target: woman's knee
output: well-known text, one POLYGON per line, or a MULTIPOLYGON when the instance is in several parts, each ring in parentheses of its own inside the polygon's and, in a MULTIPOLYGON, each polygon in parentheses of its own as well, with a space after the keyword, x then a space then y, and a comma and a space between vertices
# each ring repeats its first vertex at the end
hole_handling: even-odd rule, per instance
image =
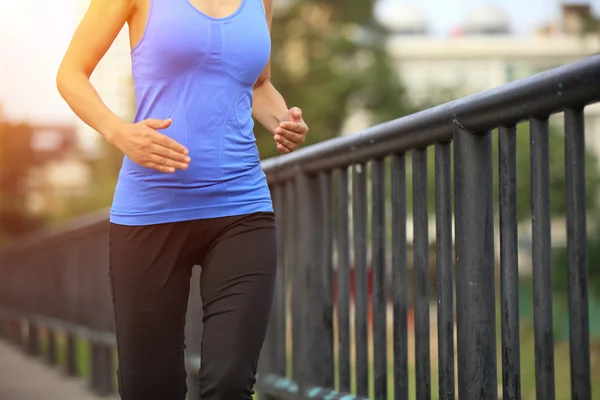
POLYGON ((253 387, 255 383, 255 372, 247 367, 247 362, 241 360, 237 357, 233 357, 225 363, 215 363, 210 366, 210 370, 205 369, 201 370, 200 383, 200 399, 205 400, 251 400, 254 392, 253 387))

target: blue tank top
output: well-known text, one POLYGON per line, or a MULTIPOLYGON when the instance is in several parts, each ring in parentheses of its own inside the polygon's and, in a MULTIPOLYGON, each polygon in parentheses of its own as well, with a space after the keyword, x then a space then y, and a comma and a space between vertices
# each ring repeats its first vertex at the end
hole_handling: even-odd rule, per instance
POLYGON ((132 69, 136 98, 136 122, 149 118, 173 120, 171 126, 160 131, 188 148, 191 160, 188 169, 170 174, 143 167, 125 157, 120 171, 110 215, 111 222, 126 225, 142 225, 239 215, 273 210, 270 193, 261 165, 253 131, 252 106, 253 86, 267 64, 270 53, 270 37, 262 0, 242 0, 238 10, 225 18, 215 18, 202 13, 188 0, 151 0, 150 11, 142 40, 132 50, 132 69))

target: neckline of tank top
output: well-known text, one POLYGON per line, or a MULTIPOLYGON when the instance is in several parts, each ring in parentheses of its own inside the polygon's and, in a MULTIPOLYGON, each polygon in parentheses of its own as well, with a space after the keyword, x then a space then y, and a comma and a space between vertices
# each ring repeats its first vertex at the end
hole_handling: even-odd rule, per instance
POLYGON ((184 0, 194 11, 203 17, 208 19, 212 21, 224 21, 232 19, 240 13, 241 13, 245 6, 247 0, 241 0, 240 4, 236 11, 229 15, 224 17, 214 17, 207 14, 198 9, 191 1, 192 0, 184 0))

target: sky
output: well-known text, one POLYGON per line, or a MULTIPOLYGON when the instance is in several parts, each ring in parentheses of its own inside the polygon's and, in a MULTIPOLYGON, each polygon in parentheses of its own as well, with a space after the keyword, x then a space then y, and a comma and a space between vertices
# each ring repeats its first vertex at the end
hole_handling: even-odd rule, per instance
MULTIPOLYGON (((7 117, 12 120, 45 123, 66 123, 74 121, 74 115, 59 96, 55 87, 55 74, 61 59, 68 45, 71 36, 77 25, 75 3, 86 0, 0 0, 0 99, 7 117)), ((444 35, 453 27, 461 24, 472 7, 483 4, 492 3, 504 8, 511 18, 512 27, 517 34, 526 34, 541 24, 558 17, 560 0, 396 0, 400 2, 419 6, 430 17, 430 25, 435 35, 444 35)), ((590 0, 596 14, 600 15, 600 0, 590 0)), ((581 3, 581 1, 567 1, 571 3, 581 3)))

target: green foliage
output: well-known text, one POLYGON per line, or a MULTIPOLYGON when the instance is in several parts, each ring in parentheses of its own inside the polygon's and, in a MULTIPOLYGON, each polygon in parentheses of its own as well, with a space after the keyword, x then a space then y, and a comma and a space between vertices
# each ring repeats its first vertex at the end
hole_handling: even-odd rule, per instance
MULTIPOLYGON (((549 144, 550 178, 550 204, 552 216, 564 216, 566 212, 564 142, 564 134, 555 126, 550 126, 549 144)), ((531 217, 531 198, 530 139, 528 123, 518 124, 516 137, 517 151, 517 216, 520 221, 525 220, 531 217)), ((600 170, 597 159, 592 152, 586 150, 586 202, 588 214, 593 215, 598 211, 598 204, 596 200, 600 187, 600 170)), ((431 213, 435 212, 435 151, 433 146, 428 149, 428 206, 431 213)), ((494 189, 495 209, 498 213, 498 132, 494 130, 492 136, 492 148, 494 180, 493 185, 494 189)), ((409 213, 412 208, 412 178, 411 153, 407 153, 407 202, 409 213)), ((388 194, 392 189, 388 187, 388 194)))
MULTIPOLYGON (((567 211, 565 185, 565 163, 564 134, 558 127, 550 125, 549 145, 550 205, 552 216, 564 216, 567 211)), ((523 220, 531 217, 530 166, 530 139, 528 122, 518 125, 517 136, 517 205, 518 219, 523 220)), ((600 171, 597 158, 590 151, 586 151, 586 201, 588 213, 595 213, 598 208, 596 199, 600 185, 600 171)), ((496 136, 494 153, 495 165, 497 165, 497 134, 496 136)), ((495 171, 495 183, 497 180, 497 171, 495 171)), ((496 191, 498 185, 495 185, 496 191)))
MULTIPOLYGON (((587 248, 588 262, 588 287, 590 295, 600 299, 600 224, 588 238, 587 248)), ((553 260, 553 286, 556 291, 566 293, 568 289, 568 253, 565 247, 554 249, 553 260)))
MULTIPOLYGON (((355 0, 351 2, 335 0, 298 1, 285 15, 275 17, 272 26, 272 80, 276 88, 281 92, 289 107, 297 106, 303 109, 305 119, 311 129, 306 145, 329 139, 339 135, 344 122, 351 113, 359 108, 368 110, 372 115, 374 124, 396 118, 411 111, 404 102, 403 90, 382 45, 384 36, 373 22, 372 14, 373 0, 355 0)), ((256 130, 257 142, 263 159, 278 155, 271 134, 257 124, 256 130)))

